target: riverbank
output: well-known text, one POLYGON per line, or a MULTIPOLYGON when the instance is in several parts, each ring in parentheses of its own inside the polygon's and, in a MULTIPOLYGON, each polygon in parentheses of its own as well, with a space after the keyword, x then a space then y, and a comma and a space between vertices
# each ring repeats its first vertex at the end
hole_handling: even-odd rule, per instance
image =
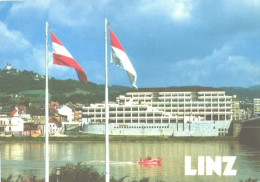
MULTIPOLYGON (((52 182, 60 181, 65 182, 70 182, 74 181, 79 182, 105 182, 105 174, 99 172, 94 168, 91 166, 87 165, 83 165, 80 163, 75 164, 69 163, 64 166, 59 166, 59 171, 60 175, 58 177, 57 174, 57 168, 52 169, 52 170, 49 176, 49 181, 52 182)), ((45 181, 44 177, 43 179, 38 179, 37 176, 32 174, 27 177, 20 175, 16 178, 15 178, 11 175, 5 179, 6 178, 1 178, 0 182, 1 181, 6 182, 35 182, 43 182, 45 181)), ((122 177, 117 179, 112 176, 110 179, 111 182, 123 182, 125 178, 129 178, 130 177, 126 175, 122 177)), ((139 180, 131 179, 131 182, 149 182, 149 178, 144 178, 139 180)))
MULTIPOLYGON (((196 142, 211 141, 238 141, 238 137, 227 136, 215 137, 177 137, 157 136, 116 136, 112 135, 114 136, 109 136, 110 141, 114 141, 123 142, 125 141, 130 142, 135 142, 146 141, 144 142, 151 141, 159 141, 157 142, 164 141, 192 141, 196 142)), ((105 141, 105 135, 75 134, 69 134, 71 135, 60 137, 54 136, 50 136, 49 139, 51 141, 105 141)), ((20 136, 2 137, 4 136, 0 137, 0 141, 45 141, 45 137, 40 137, 20 136)))
POLYGON ((251 146, 256 148, 260 149, 260 118, 256 118, 254 119, 248 120, 244 122, 238 139, 239 139, 240 142, 251 146))

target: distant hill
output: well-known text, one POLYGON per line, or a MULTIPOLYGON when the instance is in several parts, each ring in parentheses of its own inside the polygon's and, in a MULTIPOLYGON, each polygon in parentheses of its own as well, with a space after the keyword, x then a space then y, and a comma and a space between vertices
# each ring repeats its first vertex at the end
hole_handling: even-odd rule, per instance
MULTIPOLYGON (((44 104, 45 88, 45 78, 37 73, 30 71, 20 71, 12 68, 8 70, 6 69, 0 70, 0 104, 19 103, 26 103, 33 102, 40 103, 44 104)), ((87 86, 83 84, 79 81, 70 79, 66 80, 59 80, 52 77, 49 81, 49 86, 50 100, 57 101, 62 104, 70 102, 75 103, 81 103, 86 104, 102 102, 104 101, 104 84, 97 84, 92 82, 88 82, 87 86)), ((252 102, 253 98, 260 98, 260 85, 256 85, 248 88, 236 87, 228 87, 216 88, 218 89, 222 89, 226 91, 226 95, 237 95, 238 99, 252 102)), ((118 85, 114 85, 109 87, 109 101, 115 101, 117 96, 118 96, 133 88, 118 85)), ((188 88, 194 88, 193 90, 201 87, 197 86, 191 86, 188 88)), ((182 89, 187 87, 167 87, 170 88, 177 88, 182 89)), ((208 88, 207 86, 202 88, 208 88)))
POLYGON ((251 90, 258 90, 259 92, 260 88, 260 85, 255 85, 257 86, 252 86, 248 88, 251 90))
POLYGON ((225 90, 227 95, 238 95, 236 96, 240 99, 246 99, 253 100, 253 98, 260 98, 260 85, 256 85, 258 86, 253 86, 248 88, 238 87, 222 87, 223 90, 225 90))
MULTIPOLYGON (((44 98, 45 80, 44 76, 42 76, 34 72, 30 71, 20 71, 14 74, 5 70, 0 70, 0 103, 7 102, 20 102, 24 101, 31 102, 37 102, 44 103, 44 98), (12 99, 7 99, 6 97, 10 98, 12 99)), ((52 77, 49 81, 49 86, 50 100, 59 101, 61 104, 69 102, 76 103, 82 103, 87 104, 104 101, 104 85, 99 85, 92 82, 88 82, 87 86, 78 81, 70 79, 66 80, 58 80, 52 77)), ((112 85, 114 86, 109 87, 109 100, 114 101, 118 95, 123 93, 132 88, 116 85, 112 85)))

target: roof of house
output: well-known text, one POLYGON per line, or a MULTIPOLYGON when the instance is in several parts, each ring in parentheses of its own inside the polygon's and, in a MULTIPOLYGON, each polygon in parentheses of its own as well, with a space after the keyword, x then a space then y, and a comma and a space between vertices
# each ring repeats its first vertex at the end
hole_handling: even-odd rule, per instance
POLYGON ((10 116, 14 116, 18 111, 17 110, 13 110, 10 112, 10 116))
POLYGON ((59 106, 60 105, 59 102, 57 102, 51 101, 50 105, 55 106, 59 106))
POLYGON ((61 126, 61 122, 59 121, 57 121, 59 120, 54 117, 52 117, 49 119, 49 123, 54 123, 58 126, 61 126))
POLYGON ((59 102, 55 102, 51 101, 49 105, 49 106, 50 109, 54 109, 61 104, 57 103, 59 102))

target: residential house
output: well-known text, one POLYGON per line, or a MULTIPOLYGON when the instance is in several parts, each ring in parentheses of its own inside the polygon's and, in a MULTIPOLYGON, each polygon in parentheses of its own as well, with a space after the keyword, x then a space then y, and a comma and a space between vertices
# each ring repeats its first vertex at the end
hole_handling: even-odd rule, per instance
POLYGON ((72 122, 72 118, 74 118, 74 113, 71 108, 65 105, 57 109, 58 113, 59 114, 61 118, 64 118, 60 121, 64 122, 69 121, 67 122, 72 122))
MULTIPOLYGON (((52 135, 59 134, 63 132, 63 128, 60 121, 58 121, 55 117, 51 117, 53 118, 50 118, 49 123, 48 133, 52 135)), ((44 131, 45 133, 45 129, 44 127, 44 131)))
POLYGON ((6 117, 3 121, 4 121, 4 130, 5 132, 9 132, 13 133, 16 132, 20 132, 24 131, 24 120, 21 118, 20 118, 17 110, 12 110, 10 113, 10 117, 6 117))
POLYGON ((82 122, 82 108, 78 108, 74 109, 74 121, 81 122, 82 122))

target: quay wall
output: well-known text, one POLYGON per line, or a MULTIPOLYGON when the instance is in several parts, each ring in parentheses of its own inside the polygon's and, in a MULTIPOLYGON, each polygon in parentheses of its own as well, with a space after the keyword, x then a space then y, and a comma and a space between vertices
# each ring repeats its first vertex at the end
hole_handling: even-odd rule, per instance
POLYGON ((260 148, 260 118, 255 118, 257 119, 248 120, 244 122, 239 135, 239 141, 242 143, 249 145, 253 147, 260 148))
MULTIPOLYGON (((113 135, 146 136, 193 136, 197 137, 204 136, 224 136, 228 135, 228 131, 231 123, 231 121, 199 121, 201 122, 183 123, 174 123, 166 124, 168 123, 151 124, 129 123, 119 124, 121 123, 115 124, 109 124, 109 135, 113 135)), ((91 124, 86 124, 83 128, 83 133, 94 134, 100 134, 105 135, 105 124, 91 124)))

